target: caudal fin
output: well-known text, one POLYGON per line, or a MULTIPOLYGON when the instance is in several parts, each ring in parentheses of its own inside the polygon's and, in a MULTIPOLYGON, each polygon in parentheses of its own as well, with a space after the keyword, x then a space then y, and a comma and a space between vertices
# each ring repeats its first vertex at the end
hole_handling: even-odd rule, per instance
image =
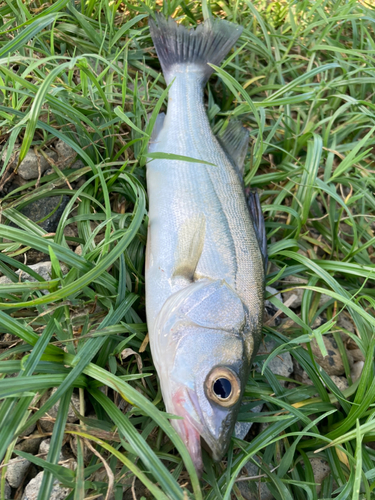
POLYGON ((207 20, 203 23, 198 25, 195 29, 188 29, 182 25, 177 24, 172 18, 166 19, 162 14, 156 13, 156 22, 151 18, 149 18, 150 31, 166 80, 169 81, 173 78, 173 66, 180 64, 193 64, 201 67, 202 81, 207 81, 214 70, 207 63, 219 65, 240 36, 242 31, 242 27, 221 19, 207 20))

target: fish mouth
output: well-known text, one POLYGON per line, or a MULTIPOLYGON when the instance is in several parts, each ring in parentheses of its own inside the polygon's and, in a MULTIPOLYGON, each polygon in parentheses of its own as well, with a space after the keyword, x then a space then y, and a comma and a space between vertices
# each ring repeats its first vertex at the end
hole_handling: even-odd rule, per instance
POLYGON ((204 428, 203 424, 204 420, 195 393, 189 388, 184 387, 177 390, 173 396, 173 413, 183 418, 170 421, 183 440, 188 450, 196 470, 199 477, 201 477, 203 469, 202 452, 203 447, 214 461, 220 461, 225 453, 227 448, 226 440, 219 437, 212 436, 204 432, 204 428))
POLYGON ((196 415, 196 405, 195 405, 188 389, 182 387, 175 392, 172 398, 173 406, 173 413, 183 418, 171 420, 171 423, 182 439, 189 453, 195 468, 199 477, 201 477, 203 469, 202 453, 201 448, 201 438, 200 425, 193 419, 191 414, 192 410, 196 415))

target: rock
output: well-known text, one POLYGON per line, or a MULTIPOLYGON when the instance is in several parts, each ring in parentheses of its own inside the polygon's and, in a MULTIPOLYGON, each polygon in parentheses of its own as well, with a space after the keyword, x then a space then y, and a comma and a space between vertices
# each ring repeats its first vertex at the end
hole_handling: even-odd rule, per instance
POLYGON ((5 500, 11 500, 11 488, 8 482, 6 480, 5 482, 5 486, 4 490, 5 500))
MULTIPOLYGON (((273 495, 269 490, 266 482, 261 482, 261 478, 257 479, 254 479, 250 481, 238 481, 237 484, 238 487, 245 500, 273 500, 273 495)), ((245 466, 245 473, 248 478, 260 476, 258 475, 263 475, 263 471, 256 465, 249 461, 245 466)))
POLYGON ((45 261, 49 258, 48 257, 45 253, 39 251, 31 248, 31 249, 26 252, 26 253, 16 257, 16 260, 18 260, 24 264, 25 256, 26 255, 28 265, 35 264, 39 262, 45 261))
MULTIPOLYGON (((284 303, 291 299, 292 295, 296 295, 293 301, 289 307, 295 309, 301 306, 304 289, 297 288, 293 290, 286 292, 282 294, 284 303)), ((308 280, 301 278, 293 276, 288 276, 284 282, 284 286, 288 288, 301 285, 304 286, 308 283, 308 280)), ((328 295, 322 294, 318 304, 318 308, 322 307, 326 303, 332 298, 328 295)))
POLYGON ((80 245, 78 245, 75 250, 74 253, 76 253, 76 254, 81 256, 82 254, 82 246, 80 245))
POLYGON ((352 357, 354 362, 363 361, 363 362, 365 361, 365 357, 361 349, 351 349, 349 352, 352 357))
MULTIPOLYGON (((266 286, 266 291, 270 294, 276 296, 277 299, 282 302, 283 301, 281 293, 276 289, 270 286, 266 286)), ((265 305, 271 304, 272 305, 269 300, 266 300, 265 303, 265 305)))
MULTIPOLYGON (((289 352, 282 352, 273 358, 268 365, 269 368, 273 374, 289 378, 293 372, 293 361, 291 356, 289 352)), ((265 344, 265 348, 266 353, 271 353, 276 347, 276 343, 273 341, 267 341, 265 344)), ((280 381, 281 385, 285 386, 286 381, 280 381)))
POLYGON ((331 297, 327 295, 323 294, 321 294, 318 305, 318 308, 322 307, 325 304, 330 300, 331 300, 331 297))
POLYGON ((64 210, 69 201, 69 197, 65 195, 63 196, 55 196, 47 197, 31 203, 21 210, 21 213, 40 226, 48 233, 55 232, 64 210))
POLYGON ((342 376, 340 376, 332 375, 334 376, 330 376, 331 380, 333 381, 340 391, 344 391, 343 390, 348 388, 349 386, 348 382, 346 378, 342 376))
MULTIPOLYGON (((65 238, 78 238, 78 231, 76 227, 66 226, 64 229, 64 234, 65 238)), ((67 240, 68 245, 75 247, 79 246, 79 242, 68 239, 70 240, 67 240)))
MULTIPOLYGON (((49 452, 51 439, 50 438, 43 440, 40 444, 39 448, 38 453, 44 456, 41 458, 45 459, 49 452)), ((59 461, 61 461, 65 460, 69 457, 65 457, 65 456, 62 451, 60 452, 59 461)))
MULTIPOLYGON (((121 500, 132 500, 136 499, 145 500, 152 500, 155 498, 150 492, 142 483, 140 480, 136 479, 133 486, 133 481, 128 479, 128 484, 123 486, 123 490, 126 490, 121 500)), ((108 479, 105 480, 108 481, 108 479)))
MULTIPOLYGON (((315 361, 325 370, 328 375, 343 375, 345 371, 342 359, 336 342, 332 336, 328 335, 324 335, 323 340, 327 350, 328 354, 327 356, 323 357, 320 349, 315 339, 311 341, 310 344, 315 361)), ((352 360, 348 351, 348 357, 350 363, 352 360)), ((304 344, 305 349, 307 344, 304 344)))
MULTIPOLYGON (((244 439, 248 433, 253 424, 253 422, 242 422, 236 421, 234 432, 236 437, 240 439, 244 439)), ((255 413, 261 412, 263 407, 263 404, 260 405, 252 409, 251 411, 255 413)), ((246 401, 243 401, 242 404, 246 404, 246 401)))
MULTIPOLYGON (((343 311, 342 313, 340 313, 336 319, 336 326, 337 328, 341 328, 355 335, 356 334, 354 325, 346 315, 343 311)), ((341 339, 342 337, 343 342, 351 341, 351 339, 349 335, 343 331, 340 332, 341 339)))
MULTIPOLYGON (((74 459, 73 455, 67 451, 65 446, 63 446, 60 452, 58 463, 61 465, 72 470, 75 470, 77 466, 77 462, 74 459)), ((40 443, 39 450, 38 454, 41 455, 41 458, 46 459, 50 449, 50 445, 51 439, 49 438, 44 440, 40 443)))
POLYGON ((35 423, 33 424, 32 424, 20 434, 20 437, 28 436, 32 433, 33 433, 36 427, 36 423, 35 423))
MULTIPOLYGON (((68 412, 67 423, 73 423, 79 420, 79 419, 73 411, 72 404, 78 412, 80 407, 79 400, 79 396, 73 393, 70 406, 68 412)), ((54 424, 55 423, 51 421, 42 417, 39 421, 42 428, 45 432, 52 432, 54 424)), ((51 407, 47 412, 50 417, 56 418, 60 403, 59 401, 51 407)), ((50 396, 44 397, 41 400, 41 407, 45 403, 47 399, 53 395, 57 390, 57 388, 53 388, 50 396)))
POLYGON ((351 376, 353 383, 359 379, 361 375, 364 366, 364 362, 363 361, 359 361, 355 363, 354 362, 351 368, 351 376))
POLYGON ((66 168, 68 166, 67 164, 71 163, 75 158, 77 155, 73 148, 72 148, 62 140, 58 140, 56 144, 55 143, 55 148, 58 154, 58 161, 62 168, 66 168), (63 161, 66 164, 62 165, 63 161))
POLYGON ((42 441, 42 438, 37 438, 29 437, 29 438, 21 440, 15 445, 15 449, 29 453, 34 455, 38 453, 39 446, 41 441, 42 441))
MULTIPOLYGON (((33 150, 29 150, 24 159, 19 166, 17 172, 20 177, 25 180, 30 180, 37 179, 41 175, 49 168, 50 164, 44 157, 40 152, 37 156, 33 150), (38 172, 40 167, 40 173, 38 172)), ((57 158, 56 154, 48 150, 44 153, 53 160, 57 158)), ((16 161, 18 161, 19 154, 16 155, 16 161)))
POLYGON ((28 469, 30 465, 29 461, 21 457, 17 457, 9 461, 7 468, 6 474, 6 478, 9 484, 13 488, 18 488, 26 475, 28 469))
MULTIPOLYGON (((271 320, 277 312, 278 308, 269 301, 271 300, 265 300, 264 306, 265 310, 264 323, 271 320)), ((282 302, 282 297, 280 292, 274 288, 267 285, 266 290, 269 294, 274 295, 282 302)), ((276 326, 280 325, 281 321, 280 317, 276 317, 274 321, 274 325, 272 326, 276 325, 276 326)))
MULTIPOLYGON (((300 289, 298 288, 282 293, 284 303, 286 302, 294 295, 296 296, 293 302, 289 307, 293 309, 297 308, 301 306, 304 289, 300 289)), ((307 285, 308 280, 293 276, 288 276, 284 281, 284 287, 288 288, 300 285, 307 285)))
MULTIPOLYGON (((21 500, 37 500, 43 477, 44 472, 40 472, 34 479, 32 479, 26 487, 23 495, 21 500)), ((64 500, 68 495, 71 489, 60 486, 59 481, 54 479, 53 488, 49 497, 49 500, 64 500)))
MULTIPOLYGON (((84 445, 83 447, 83 451, 84 463, 87 464, 91 459, 93 455, 93 453, 88 447, 84 445)), ((77 436, 71 436, 70 441, 70 448, 76 458, 77 456, 77 436)))
MULTIPOLYGON (((32 270, 39 274, 45 281, 50 281, 52 272, 52 263, 49 261, 45 262, 41 262, 29 266, 32 270)), ((22 281, 38 282, 35 278, 26 273, 22 272, 22 275, 20 270, 15 272, 21 277, 22 281)), ((13 283, 8 277, 4 276, 0 278, 0 284, 8 284, 13 283)), ((61 268, 63 274, 67 274, 69 270, 64 264, 60 264, 61 268)), ((33 432, 33 428, 29 433, 33 432)), ((27 428, 25 432, 29 430, 27 428)), ((27 433, 22 435, 28 435, 27 433)))
MULTIPOLYGON (((85 166, 82 160, 79 159, 74 162, 70 168, 73 169, 79 169, 84 167, 85 166)), ((84 183, 86 180, 86 178, 84 178, 84 183)))
POLYGON ((321 459, 318 457, 314 458, 310 458, 310 461, 313 471, 315 483, 317 483, 316 489, 318 494, 319 493, 321 488, 321 484, 324 479, 330 472, 330 468, 328 464, 325 460, 321 459))

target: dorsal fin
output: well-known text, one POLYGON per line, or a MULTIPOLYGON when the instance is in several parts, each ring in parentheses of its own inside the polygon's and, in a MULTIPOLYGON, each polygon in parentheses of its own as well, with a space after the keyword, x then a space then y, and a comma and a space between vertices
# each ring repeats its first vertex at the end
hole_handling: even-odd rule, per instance
POLYGON ((182 277, 190 281, 194 281, 194 274, 203 250, 206 228, 206 222, 204 214, 198 214, 185 222, 179 230, 177 248, 175 254, 175 265, 173 273, 173 277, 182 277))
POLYGON ((243 127, 241 122, 237 120, 231 120, 223 133, 216 136, 225 152, 237 168, 240 177, 242 181, 244 170, 244 163, 248 148, 249 138, 249 131, 243 127))
POLYGON ((268 259, 267 246, 267 238, 263 213, 261 207, 259 196, 255 189, 246 188, 245 196, 246 196, 248 208, 250 213, 254 228, 261 252, 263 259, 264 264, 265 274, 267 274, 268 259))

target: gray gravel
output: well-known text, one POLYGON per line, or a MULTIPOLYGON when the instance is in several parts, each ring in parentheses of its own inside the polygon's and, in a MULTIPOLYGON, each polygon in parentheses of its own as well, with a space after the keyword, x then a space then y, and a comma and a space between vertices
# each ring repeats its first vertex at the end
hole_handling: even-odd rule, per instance
POLYGON ((13 488, 18 488, 22 482, 27 472, 30 465, 29 461, 21 457, 17 457, 17 458, 10 460, 7 467, 6 478, 9 484, 13 488))

